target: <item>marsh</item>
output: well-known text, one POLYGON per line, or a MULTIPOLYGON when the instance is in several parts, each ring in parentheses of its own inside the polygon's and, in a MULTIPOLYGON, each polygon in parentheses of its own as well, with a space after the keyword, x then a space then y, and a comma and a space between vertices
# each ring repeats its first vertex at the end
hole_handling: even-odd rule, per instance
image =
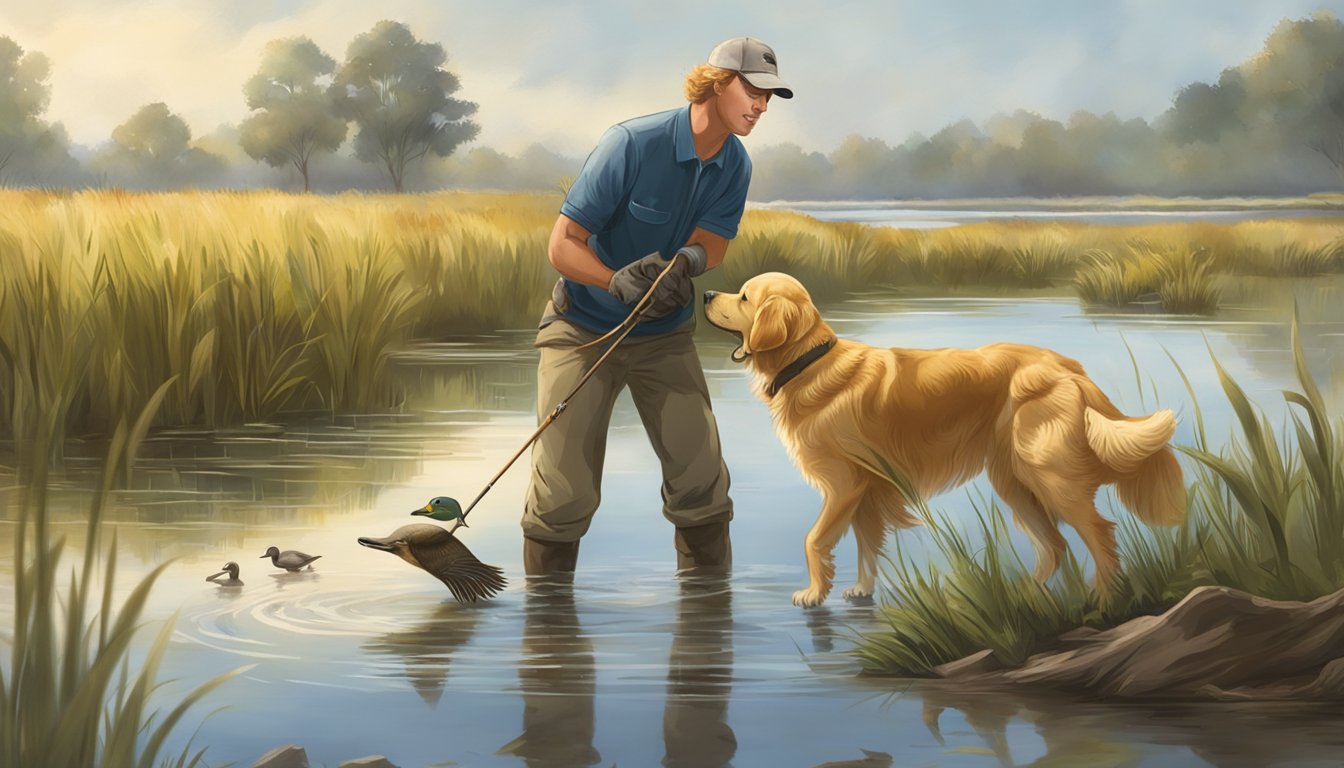
MULTIPOLYGON (((434 578, 356 544, 357 537, 410 522, 407 512, 437 494, 472 498, 535 427, 533 334, 526 329, 420 344, 395 357, 391 369, 411 394, 400 414, 323 418, 284 427, 261 424, 211 432, 163 430, 149 436, 129 489, 118 494, 109 513, 120 547, 118 583, 128 585, 158 562, 175 559, 153 595, 149 619, 181 612, 164 670, 166 701, 223 670, 256 664, 210 698, 225 709, 205 718, 194 744, 208 746, 206 761, 246 764, 280 743, 302 743, 315 764, 381 752, 397 764, 544 765, 566 764, 805 765, 862 758, 864 749, 923 764, 980 765, 991 754, 1008 763, 1083 754, 1162 764, 1254 765, 1254 754, 1311 761, 1337 752, 1344 739, 1321 715, 1184 708, 1171 718, 1143 709, 924 694, 904 681, 862 675, 849 650, 857 633, 880 629, 876 606, 832 600, 819 609, 799 610, 788 597, 805 576, 799 548, 819 501, 793 468, 731 352, 735 342, 701 323, 697 338, 733 479, 735 571, 728 582, 678 582, 670 526, 660 517, 656 460, 624 395, 614 417, 602 506, 584 543, 572 592, 525 591, 518 524, 526 472, 508 472, 478 506, 462 539, 480 559, 505 568, 511 587, 492 601, 460 606, 434 578), (254 554, 273 544, 325 554, 312 571, 269 574, 254 554), (243 563, 243 589, 221 591, 199 579, 227 559, 243 563)), ((1191 441, 1193 402, 1171 360, 1181 362, 1215 445, 1230 432, 1232 417, 1208 360, 1212 352, 1277 424, 1293 379, 1288 332, 1294 298, 1299 303, 1309 364, 1332 404, 1344 401, 1338 305, 1344 284, 1333 278, 1303 283, 1269 283, 1213 320, 1145 313, 1088 313, 1073 298, 902 298, 880 290, 821 305, 836 332, 878 345, 966 346, 1004 339, 1049 346, 1078 359, 1124 408, 1173 407, 1180 418, 1176 443, 1191 441)), ((53 529, 77 544, 88 491, 98 476, 96 443, 74 442, 52 501, 53 529)), ((993 493, 982 480, 932 501, 955 520, 970 515, 977 495, 993 493)), ((13 578, 12 525, 0 528, 3 578, 13 578)), ((929 556, 916 529, 901 532, 908 557, 929 556)), ((838 579, 854 577, 853 548, 837 549, 838 579)), ((1127 514, 1103 495, 1098 502, 1105 515, 1127 514)), ((185 727, 174 733, 173 753, 192 735, 185 727)))

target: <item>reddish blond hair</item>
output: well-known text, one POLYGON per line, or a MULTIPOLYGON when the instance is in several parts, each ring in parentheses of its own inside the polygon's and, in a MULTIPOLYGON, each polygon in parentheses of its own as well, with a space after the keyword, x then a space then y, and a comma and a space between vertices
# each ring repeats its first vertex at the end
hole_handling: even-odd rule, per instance
POLYGON ((689 102, 697 104, 703 103, 713 95, 715 85, 726 85, 734 79, 738 73, 732 70, 724 69, 707 64, 700 64, 687 74, 684 84, 684 92, 689 102))

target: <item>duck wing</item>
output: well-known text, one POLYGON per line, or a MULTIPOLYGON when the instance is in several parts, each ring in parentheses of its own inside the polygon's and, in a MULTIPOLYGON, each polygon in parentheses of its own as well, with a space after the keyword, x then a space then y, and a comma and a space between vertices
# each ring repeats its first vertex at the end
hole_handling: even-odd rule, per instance
POLYGON ((459 602, 474 602, 479 599, 492 597, 507 585, 500 568, 485 564, 478 560, 461 541, 444 529, 433 526, 422 526, 426 529, 406 538, 411 553, 425 570, 436 577, 446 585, 459 602))

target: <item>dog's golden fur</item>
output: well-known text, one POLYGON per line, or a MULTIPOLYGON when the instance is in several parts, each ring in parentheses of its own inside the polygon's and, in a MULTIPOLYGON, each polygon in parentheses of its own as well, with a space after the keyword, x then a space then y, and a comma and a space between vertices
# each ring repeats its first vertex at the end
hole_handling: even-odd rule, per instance
POLYGON ((799 281, 780 273, 765 273, 746 282, 738 294, 706 294, 705 315, 713 325, 740 334, 757 395, 769 405, 777 432, 804 477, 822 493, 822 510, 804 545, 811 583, 792 597, 796 605, 815 606, 827 597, 834 577, 833 548, 847 529, 853 529, 859 553, 857 584, 843 593, 846 598, 873 594, 877 559, 888 529, 917 525, 898 489, 880 470, 874 456, 882 456, 924 497, 948 490, 987 470, 991 483, 1035 546, 1037 580, 1050 578, 1067 546, 1057 527, 1061 520, 1076 529, 1095 561, 1097 588, 1104 600, 1119 569, 1113 523, 1098 514, 1093 499, 1100 485, 1115 483, 1120 500, 1148 524, 1176 524, 1184 517, 1186 493, 1179 466, 1167 445, 1176 425, 1170 409, 1145 417, 1125 417, 1074 360, 1040 347, 998 342, 974 349, 881 349, 843 338, 771 397, 767 388, 781 370, 815 347, 835 337, 799 281))

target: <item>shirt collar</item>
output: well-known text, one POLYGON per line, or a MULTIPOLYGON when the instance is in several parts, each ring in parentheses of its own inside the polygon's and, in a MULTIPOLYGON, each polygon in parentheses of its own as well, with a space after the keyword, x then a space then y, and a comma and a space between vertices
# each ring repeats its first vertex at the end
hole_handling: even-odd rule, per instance
MULTIPOLYGON (((677 163, 699 161, 695 148, 691 130, 690 115, 690 104, 679 112, 674 122, 674 143, 677 163)), ((730 135, 716 154, 708 160, 703 161, 703 165, 715 165, 723 168, 723 159, 732 136, 730 135)))

